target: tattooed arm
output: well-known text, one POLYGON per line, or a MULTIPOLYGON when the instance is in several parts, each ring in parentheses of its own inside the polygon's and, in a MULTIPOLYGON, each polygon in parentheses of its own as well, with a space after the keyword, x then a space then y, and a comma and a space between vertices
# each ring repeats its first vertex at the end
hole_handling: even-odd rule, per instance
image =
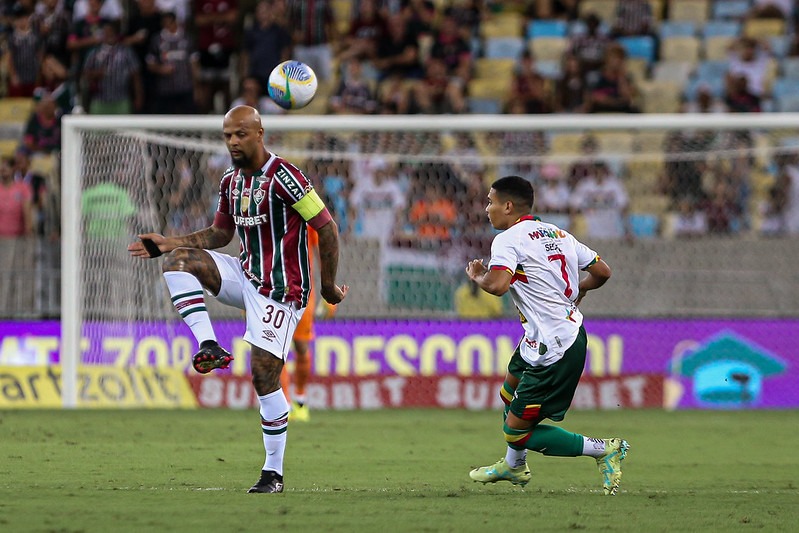
POLYGON ((234 233, 234 228, 225 228, 215 225, 206 228, 190 234, 181 236, 168 237, 155 233, 142 234, 138 236, 140 240, 129 245, 128 250, 132 256, 145 258, 158 256, 146 250, 143 240, 151 240, 161 254, 170 252, 175 249, 180 247, 204 249, 216 249, 225 246, 232 240, 234 233))
POLYGON ((328 303, 336 304, 343 300, 346 295, 348 290, 348 286, 344 285, 340 287, 336 285, 336 277, 338 265, 339 248, 338 231, 338 227, 335 221, 331 220, 317 230, 319 237, 319 248, 321 288, 321 294, 328 303))

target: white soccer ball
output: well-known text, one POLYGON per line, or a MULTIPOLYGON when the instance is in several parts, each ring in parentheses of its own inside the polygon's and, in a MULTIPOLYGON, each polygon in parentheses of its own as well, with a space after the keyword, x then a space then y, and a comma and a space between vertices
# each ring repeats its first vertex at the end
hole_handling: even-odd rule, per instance
POLYGON ((270 72, 268 91, 270 97, 281 107, 285 109, 299 109, 309 104, 315 96, 318 85, 317 78, 314 72, 307 64, 294 60, 290 60, 279 64, 270 72))

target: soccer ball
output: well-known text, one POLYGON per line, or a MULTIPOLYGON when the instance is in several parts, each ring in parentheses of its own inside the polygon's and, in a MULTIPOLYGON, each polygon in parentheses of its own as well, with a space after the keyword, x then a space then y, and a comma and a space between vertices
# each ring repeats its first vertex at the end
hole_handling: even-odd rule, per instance
POLYGON ((318 84, 316 75, 308 65, 295 60, 290 60, 279 64, 270 72, 268 90, 269 96, 281 107, 285 109, 299 109, 309 104, 315 96, 318 84))

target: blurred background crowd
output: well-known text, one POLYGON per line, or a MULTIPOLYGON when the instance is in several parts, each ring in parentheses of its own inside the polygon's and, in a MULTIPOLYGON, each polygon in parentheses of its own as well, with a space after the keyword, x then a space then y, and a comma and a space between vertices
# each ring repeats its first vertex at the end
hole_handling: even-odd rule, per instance
MULTIPOLYGON (((58 243, 60 121, 65 114, 218 114, 241 102, 256 107, 265 115, 283 113, 266 95, 268 75, 279 62, 293 58, 310 64, 319 78, 319 94, 302 114, 421 114, 750 113, 799 111, 799 11, 791 0, 228 0, 8 0, 3 2, 0 83, 0 237, 34 236, 47 243, 58 243)), ((782 235, 799 232, 799 161, 791 149, 760 157, 753 155, 760 139, 755 132, 683 131, 653 137, 646 151, 663 157, 638 161, 609 156, 608 152, 640 150, 643 137, 627 132, 551 136, 533 131, 486 134, 425 135, 387 134, 341 138, 328 134, 309 135, 304 148, 364 155, 357 158, 318 157, 302 162, 337 216, 344 238, 368 238, 397 249, 433 250, 468 235, 470 248, 483 251, 491 235, 483 214, 487 183, 508 172, 525 176, 537 186, 537 213, 589 239, 690 238, 706 235, 782 235), (443 155, 442 161, 412 166, 383 156, 390 153, 443 155), (567 147, 573 157, 548 161, 543 158, 567 147), (499 163, 480 162, 485 155, 501 159, 499 163)), ((161 231, 168 234, 198 229, 210 221, 215 204, 208 196, 225 161, 177 152, 169 175, 152 175, 165 197, 161 231)))

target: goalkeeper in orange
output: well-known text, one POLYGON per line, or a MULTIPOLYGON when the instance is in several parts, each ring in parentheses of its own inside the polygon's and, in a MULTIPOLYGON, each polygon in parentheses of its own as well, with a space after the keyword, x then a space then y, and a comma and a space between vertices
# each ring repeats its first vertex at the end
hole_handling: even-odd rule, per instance
MULTIPOLYGON (((281 373, 281 386, 287 400, 291 405, 289 416, 292 421, 307 422, 310 418, 309 408, 306 404, 306 388, 311 372, 311 343, 314 338, 314 321, 315 317, 324 318, 331 318, 335 312, 335 307, 322 300, 317 307, 316 291, 312 286, 308 299, 308 305, 295 330, 292 340, 295 356, 293 377, 289 372, 288 367, 284 366, 281 373), (293 380, 293 392, 291 386, 293 380)), ((308 225, 308 236, 309 264, 314 266, 314 256, 318 250, 318 233, 308 225)))

